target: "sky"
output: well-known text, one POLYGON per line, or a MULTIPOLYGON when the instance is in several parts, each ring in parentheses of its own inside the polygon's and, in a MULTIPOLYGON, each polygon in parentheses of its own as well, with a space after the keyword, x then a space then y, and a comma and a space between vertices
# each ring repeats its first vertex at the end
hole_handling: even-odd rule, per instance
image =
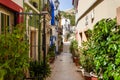
POLYGON ((65 10, 73 8, 72 4, 72 0, 59 0, 60 4, 59 7, 61 11, 65 11, 65 10))

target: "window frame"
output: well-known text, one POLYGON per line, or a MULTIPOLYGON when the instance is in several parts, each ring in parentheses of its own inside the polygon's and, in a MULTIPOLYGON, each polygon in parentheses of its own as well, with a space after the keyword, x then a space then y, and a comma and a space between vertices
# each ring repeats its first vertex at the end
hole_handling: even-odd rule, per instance
MULTIPOLYGON (((9 25, 8 26, 4 26, 5 28, 8 27, 9 28, 9 32, 8 30, 9 33, 11 28, 10 27, 10 22, 11 24, 10 19, 10 14, 8 14, 5 12, 0 11, 0 34, 2 34, 2 22, 1 24, 2 19, 1 21, 2 14, 6 16, 5 18, 6 18, 5 24, 9 25), (9 20, 7 19, 9 16, 9 20)), ((6 29, 3 33, 5 34, 6 33, 6 29)))

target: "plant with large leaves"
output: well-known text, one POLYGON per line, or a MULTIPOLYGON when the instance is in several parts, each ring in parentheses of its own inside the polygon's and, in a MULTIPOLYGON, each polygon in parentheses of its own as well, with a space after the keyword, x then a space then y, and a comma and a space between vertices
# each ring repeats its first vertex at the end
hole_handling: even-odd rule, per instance
POLYGON ((120 66, 119 68, 120 64, 120 26, 117 25, 116 20, 117 19, 103 19, 101 20, 95 24, 94 28, 92 32, 92 36, 88 40, 87 42, 84 42, 82 49, 82 55, 80 55, 80 61, 82 65, 88 72, 92 71, 96 72, 96 73, 99 77, 100 78, 102 74, 103 80, 120 80, 120 66))
POLYGON ((24 33, 25 31, 23 25, 19 25, 13 28, 15 29, 11 32, 13 33, 7 32, 5 33, 7 34, 1 34, 0 37, 0 80, 21 80, 24 76, 24 74, 25 76, 24 71, 27 70, 28 66, 29 66, 28 61, 28 50, 29 52, 28 47, 29 45, 28 44, 24 39, 24 33))
POLYGON ((72 40, 70 46, 70 52, 71 52, 73 56, 77 56, 79 54, 78 51, 78 42, 76 40, 72 40))
POLYGON ((120 26, 117 26, 116 19, 103 19, 97 23, 96 24, 94 27, 92 38, 92 39, 94 46, 94 60, 95 58, 94 62, 96 67, 96 71, 98 75, 102 74, 103 75, 103 79, 106 80, 120 80, 120 66, 119 68, 120 64, 120 26))
POLYGON ((50 77, 51 71, 50 65, 46 62, 45 65, 43 62, 39 63, 38 61, 32 61, 31 60, 29 69, 30 71, 30 75, 31 73, 30 77, 40 77, 41 79, 42 80, 48 77, 49 75, 50 77))
MULTIPOLYGON (((80 48, 80 62, 81 66, 86 70, 84 71, 91 73, 89 72, 94 72, 95 67, 94 64, 94 58, 93 60, 94 56, 93 58, 94 54, 93 56, 94 51, 94 47, 93 42, 91 39, 92 38, 88 39, 88 41, 87 42, 83 42, 82 44, 82 48, 80 48)), ((92 33, 91 32, 91 34, 92 34, 92 33)))

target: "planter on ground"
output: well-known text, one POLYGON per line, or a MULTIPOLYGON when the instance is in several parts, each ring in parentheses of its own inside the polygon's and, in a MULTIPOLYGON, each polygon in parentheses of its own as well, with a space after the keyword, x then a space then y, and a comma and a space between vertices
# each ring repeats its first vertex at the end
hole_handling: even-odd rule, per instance
POLYGON ((50 63, 54 63, 55 59, 55 57, 50 57, 49 61, 50 63))
POLYGON ((76 66, 79 66, 79 58, 78 57, 74 57, 74 61, 76 66))
POLYGON ((86 72, 85 71, 83 75, 85 79, 86 80, 98 80, 98 77, 96 75, 86 72))
POLYGON ((84 70, 84 67, 83 69, 81 65, 77 70, 77 71, 82 73, 82 75, 85 79, 86 80, 98 80, 98 76, 91 72, 89 73, 84 70))
POLYGON ((91 79, 92 80, 98 80, 98 76, 91 72, 90 71, 91 79))
POLYGON ((98 80, 98 78, 96 77, 91 76, 91 80, 98 80))
POLYGON ((49 58, 49 62, 52 63, 54 62, 55 58, 55 45, 52 45, 49 49, 48 54, 49 58))
POLYGON ((91 80, 91 76, 90 73, 86 72, 84 72, 84 75, 83 73, 85 80, 91 80))

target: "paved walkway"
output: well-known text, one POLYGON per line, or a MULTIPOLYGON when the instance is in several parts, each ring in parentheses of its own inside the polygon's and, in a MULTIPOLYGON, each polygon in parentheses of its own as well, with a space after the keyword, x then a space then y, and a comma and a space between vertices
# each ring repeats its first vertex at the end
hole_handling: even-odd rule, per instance
POLYGON ((73 62, 71 56, 71 54, 69 53, 61 53, 61 55, 57 56, 56 61, 55 61, 53 65, 52 63, 52 72, 51 76, 47 79, 45 80, 84 80, 82 77, 81 73, 76 71, 77 69, 77 68, 73 62))

